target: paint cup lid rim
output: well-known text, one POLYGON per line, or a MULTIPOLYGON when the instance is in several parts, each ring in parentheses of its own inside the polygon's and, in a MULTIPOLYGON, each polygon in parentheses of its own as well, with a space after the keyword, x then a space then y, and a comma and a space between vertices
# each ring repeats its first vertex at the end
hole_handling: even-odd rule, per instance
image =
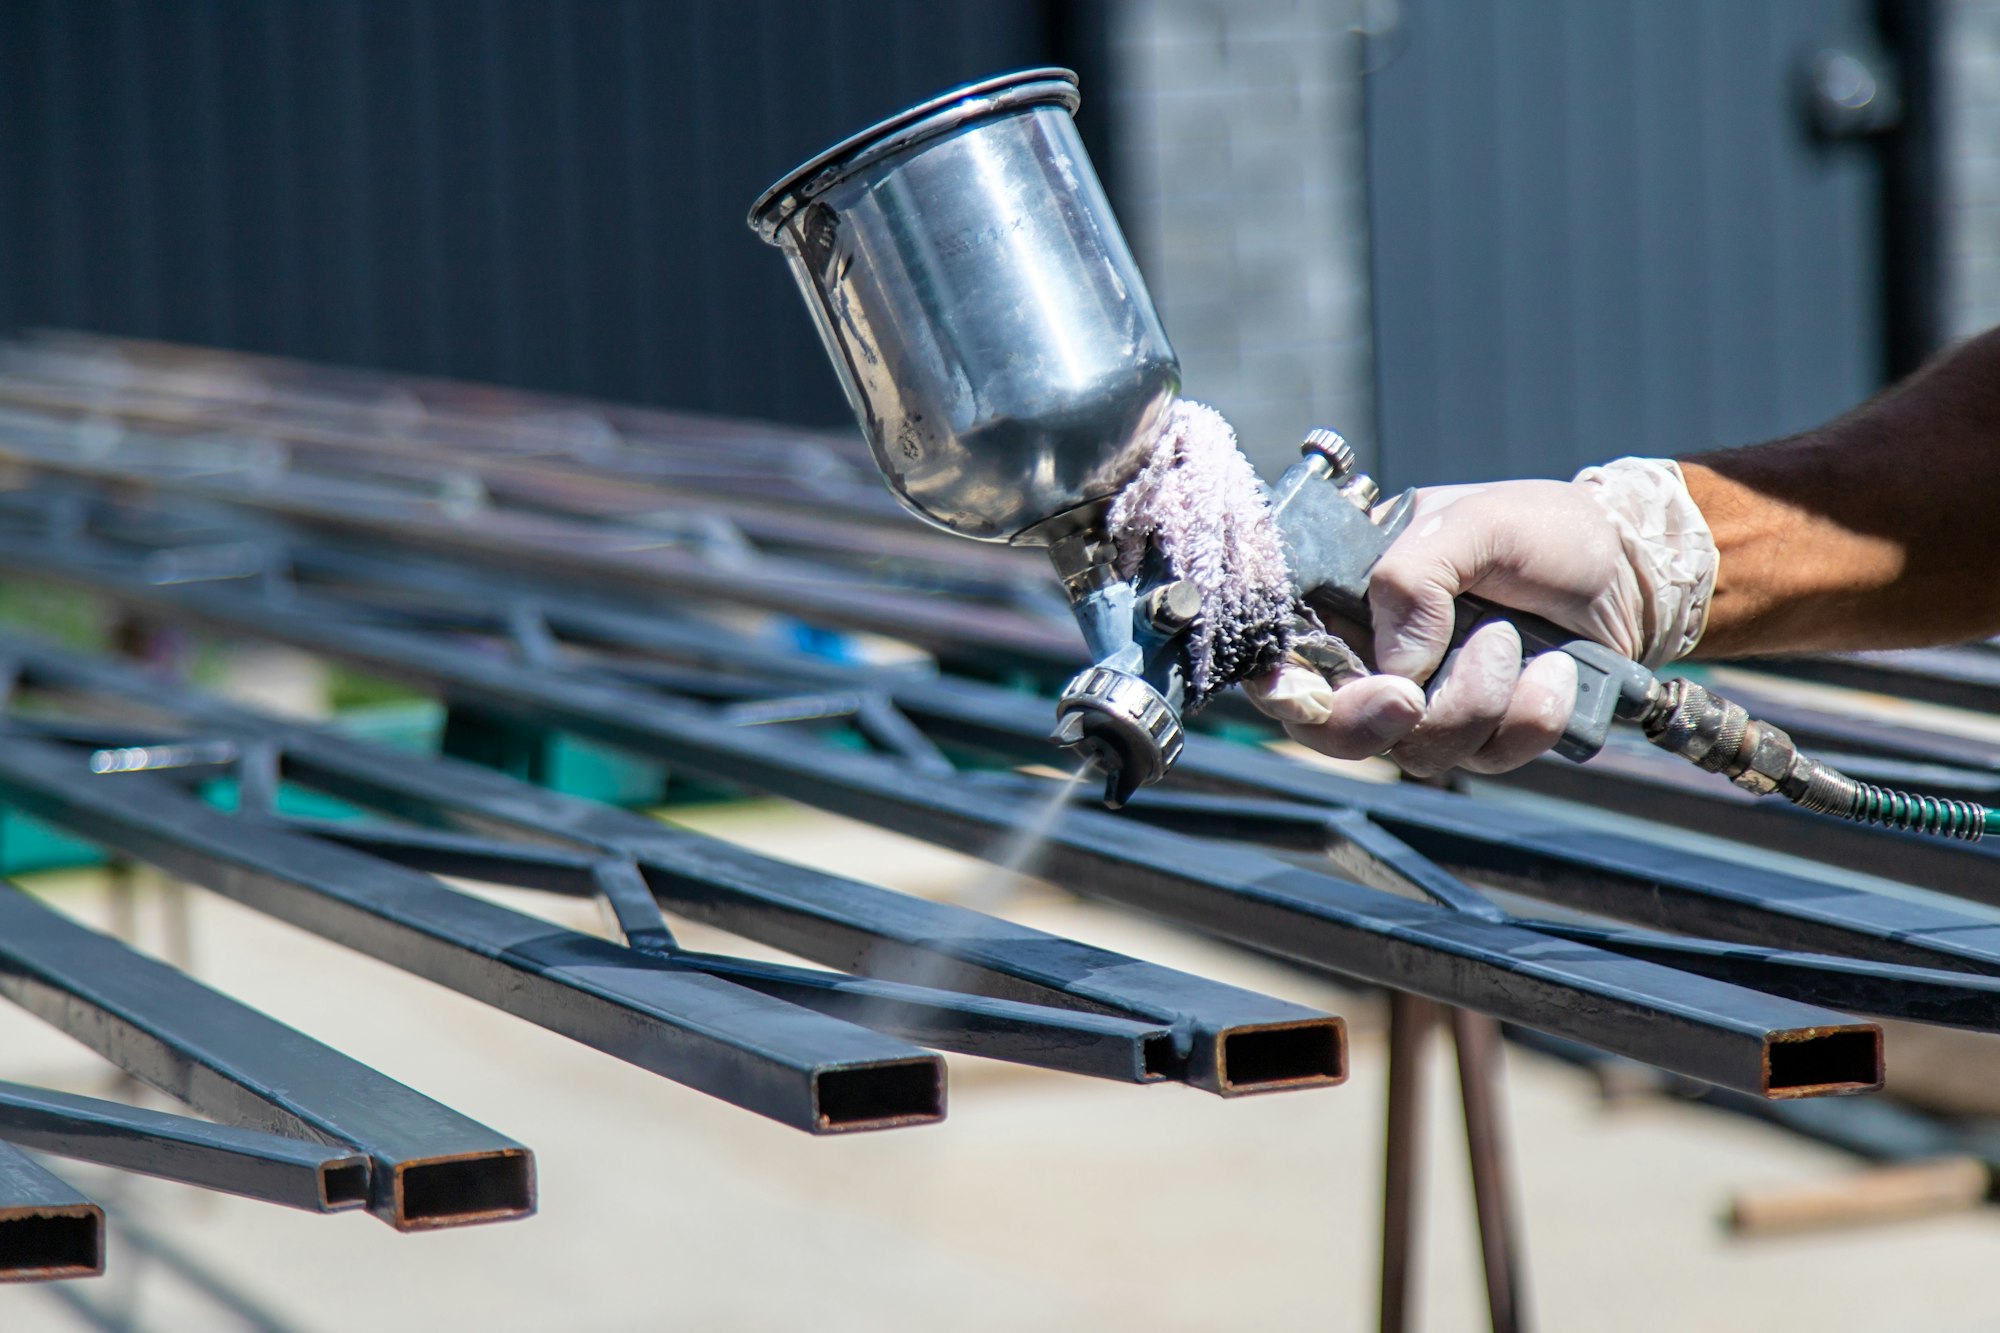
POLYGON ((792 170, 758 197, 748 215, 747 224, 764 239, 774 243, 778 232, 795 212, 827 188, 861 168, 935 138, 972 121, 1039 104, 1056 103, 1073 113, 1080 100, 1075 72, 1059 67, 1036 67, 971 82, 925 100, 842 141, 792 170))

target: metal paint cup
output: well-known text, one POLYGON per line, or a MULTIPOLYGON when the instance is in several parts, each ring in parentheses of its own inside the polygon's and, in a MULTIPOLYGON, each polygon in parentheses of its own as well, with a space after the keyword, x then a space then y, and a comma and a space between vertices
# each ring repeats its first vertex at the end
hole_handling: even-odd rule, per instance
POLYGON ((1036 68, 966 85, 890 118, 798 168, 759 197, 748 218, 754 231, 784 251, 884 477, 900 502, 931 523, 975 539, 1041 545, 1070 530, 1141 467, 1179 387, 1179 365, 1072 121, 1079 97, 1073 72, 1036 68))

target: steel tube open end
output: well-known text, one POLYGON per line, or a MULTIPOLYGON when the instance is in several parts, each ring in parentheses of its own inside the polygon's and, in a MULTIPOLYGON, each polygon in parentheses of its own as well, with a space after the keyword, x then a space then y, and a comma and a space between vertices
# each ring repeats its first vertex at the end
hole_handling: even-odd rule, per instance
MULTIPOLYGON (((396 1164, 386 1219, 399 1231, 429 1230, 512 1220, 532 1215, 536 1209, 536 1173, 533 1153, 524 1147, 490 1152, 409 1161, 396 1164)), ((351 1183, 351 1177, 343 1177, 342 1184, 351 1183)))
POLYGON ((86 1202, 67 1205, 36 1205, 0 1209, 0 1282, 31 1282, 101 1276, 105 1266, 105 1223, 101 1207, 86 1202))
POLYGON ((1832 1027, 1816 1027, 1772 1032, 1765 1041, 1763 1095, 1775 1100, 1880 1091, 1884 1083, 1883 1032, 1875 1023, 1832 1027))
POLYGON ((946 1083, 943 1059, 935 1057, 877 1062, 823 1068, 813 1075, 815 1122, 812 1132, 822 1134, 886 1129, 943 1121, 946 1109, 946 1083))
POLYGON ((1215 1077, 1213 1090, 1225 1097, 1339 1085, 1348 1077, 1345 1022, 1336 1016, 1321 1019, 1229 1029, 1218 1036, 1214 1045, 1215 1077))
POLYGON ((325 1162, 318 1168, 318 1184, 321 1207, 328 1212, 341 1211, 367 1206, 371 1188, 371 1173, 367 1156, 360 1154, 354 1155, 325 1162))

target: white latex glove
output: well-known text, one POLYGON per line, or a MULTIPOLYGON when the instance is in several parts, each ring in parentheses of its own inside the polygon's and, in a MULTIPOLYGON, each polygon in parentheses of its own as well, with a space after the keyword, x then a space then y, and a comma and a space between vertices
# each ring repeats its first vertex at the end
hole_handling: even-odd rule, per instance
POLYGON ((1335 688, 1314 670, 1294 662, 1244 686, 1250 699, 1301 744, 1341 759, 1387 754, 1413 775, 1429 776, 1455 766, 1486 774, 1516 767, 1555 744, 1570 717, 1576 686, 1574 662, 1562 653, 1544 653, 1523 666, 1521 640, 1511 626, 1491 625, 1469 638, 1450 671, 1432 678, 1447 651, 1455 617, 1453 598, 1468 593, 1545 618, 1654 667, 1691 652, 1705 624, 1717 564, 1713 539, 1672 461, 1622 459, 1564 482, 1538 480, 1424 489, 1417 493, 1412 520, 1371 574, 1370 595, 1377 674, 1335 688))

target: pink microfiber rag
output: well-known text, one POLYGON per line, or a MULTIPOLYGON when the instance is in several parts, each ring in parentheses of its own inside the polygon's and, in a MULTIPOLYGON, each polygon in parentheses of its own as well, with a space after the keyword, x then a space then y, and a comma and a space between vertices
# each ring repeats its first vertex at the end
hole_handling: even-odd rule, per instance
POLYGON ((1190 630, 1190 712, 1226 686, 1269 670, 1303 637, 1329 638, 1297 599, 1276 519, 1250 462, 1237 450, 1235 432, 1217 410, 1185 399, 1176 404, 1147 464, 1114 500, 1107 521, 1121 577, 1135 577, 1151 546, 1158 549, 1175 577, 1192 582, 1200 592, 1202 609, 1190 630))

